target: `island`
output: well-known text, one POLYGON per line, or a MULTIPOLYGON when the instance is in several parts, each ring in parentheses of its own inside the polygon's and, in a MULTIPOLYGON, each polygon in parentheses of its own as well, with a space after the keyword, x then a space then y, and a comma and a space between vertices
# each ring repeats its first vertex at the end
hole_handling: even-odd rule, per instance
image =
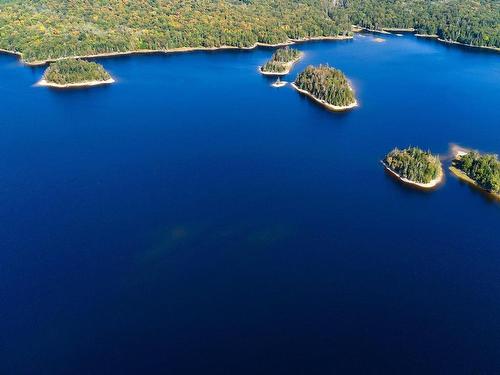
POLYGON ((317 67, 309 66, 297 76, 296 81, 291 85, 299 92, 311 98, 325 107, 334 111, 344 111, 356 107, 358 104, 352 88, 344 74, 339 70, 332 68, 327 65, 321 65, 317 67))
POLYGON ((286 86, 288 82, 280 80, 279 76, 278 78, 274 83, 273 81, 272 86, 276 88, 280 88, 286 86))
POLYGON ((455 154, 452 164, 449 168, 453 174, 462 180, 489 193, 500 200, 500 162, 497 155, 491 154, 481 154, 476 151, 462 151, 455 154))
POLYGON ((43 77, 38 83, 38 85, 60 88, 95 86, 99 85, 108 84, 115 82, 113 78, 109 74, 100 64, 83 60, 75 59, 65 59, 51 63, 44 73, 43 77))
POLYGON ((401 150, 396 148, 387 154, 382 163, 387 170, 401 181, 405 183, 426 189, 430 189, 436 187, 442 180, 444 175, 439 157, 416 147, 411 147, 401 150))
POLYGON ((264 65, 260 67, 260 72, 265 75, 285 75, 289 73, 292 67, 303 55, 303 53, 296 49, 291 48, 287 46, 279 49, 274 52, 270 60, 267 61, 264 65))

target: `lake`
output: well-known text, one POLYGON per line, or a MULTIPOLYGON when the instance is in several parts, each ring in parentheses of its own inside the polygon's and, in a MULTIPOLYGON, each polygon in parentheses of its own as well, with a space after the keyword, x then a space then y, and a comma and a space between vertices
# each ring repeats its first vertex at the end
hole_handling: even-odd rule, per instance
POLYGON ((494 374, 500 371, 500 204, 446 173, 446 183, 434 192, 423 192, 400 184, 385 172, 379 161, 394 147, 418 146, 447 157, 451 143, 500 154, 500 61, 498 53, 457 47, 410 36, 385 35, 383 44, 374 42, 374 35, 363 34, 350 41, 311 42, 295 45, 306 55, 283 80, 291 81, 307 65, 324 63, 342 69, 354 85, 361 107, 347 113, 332 113, 288 87, 271 88, 272 78, 260 76, 256 69, 272 55, 273 49, 147 55, 98 59, 118 81, 112 86, 65 91, 32 86, 43 75, 43 67, 23 67, 14 56, 0 55, 0 92, 2 97, 0 134, 0 374, 95 374, 99 373, 230 374, 494 374))

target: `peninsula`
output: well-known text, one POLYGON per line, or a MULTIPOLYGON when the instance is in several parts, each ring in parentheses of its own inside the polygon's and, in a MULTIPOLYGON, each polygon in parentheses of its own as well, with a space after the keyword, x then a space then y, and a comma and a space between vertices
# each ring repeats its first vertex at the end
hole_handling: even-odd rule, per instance
POLYGON ((296 49, 291 48, 287 46, 279 49, 274 52, 270 60, 267 61, 264 65, 260 67, 260 72, 265 75, 285 75, 289 73, 292 67, 303 55, 303 53, 296 49))
POLYGON ((344 111, 358 106, 353 90, 344 74, 339 70, 330 67, 326 65, 321 65, 317 67, 309 66, 302 72, 298 75, 295 81, 292 85, 296 90, 308 96, 325 107, 334 111, 344 111))
POLYGON ((411 147, 406 149, 400 150, 396 148, 387 154, 382 163, 386 169, 404 183, 420 187, 420 188, 429 189, 436 187, 443 179, 443 172, 441 163, 439 157, 415 147, 411 147))
POLYGON ((497 155, 489 154, 481 154, 475 151, 470 151, 466 152, 457 152, 454 157, 452 164, 449 168, 452 173, 460 179, 489 193, 497 198, 500 198, 500 162, 498 159, 497 155))
POLYGON ((109 74, 102 66, 96 63, 83 60, 73 59, 66 59, 57 61, 49 65, 44 74, 42 79, 38 83, 38 85, 59 88, 81 87, 101 85, 113 83, 114 79, 109 74))

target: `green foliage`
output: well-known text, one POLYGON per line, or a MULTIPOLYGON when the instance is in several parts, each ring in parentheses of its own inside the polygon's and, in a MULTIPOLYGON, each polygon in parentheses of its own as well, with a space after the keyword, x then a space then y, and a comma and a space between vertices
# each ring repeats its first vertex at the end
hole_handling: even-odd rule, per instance
POLYGON ((496 0, 345 0, 342 7, 346 11, 353 24, 372 29, 391 28, 415 28, 420 34, 436 34, 442 39, 480 46, 500 47, 500 1, 496 0))
POLYGON ((319 67, 308 66, 305 70, 298 75, 294 84, 299 88, 307 91, 315 97, 328 103, 337 106, 346 106, 355 102, 355 97, 353 92, 349 85, 348 81, 344 74, 339 70, 321 64, 319 67))
POLYGON ((287 47, 281 48, 275 51, 270 60, 265 63, 262 67, 262 71, 269 72, 284 72, 286 69, 288 64, 296 60, 301 56, 301 51, 291 48, 287 47))
POLYGON ((496 155, 488 154, 484 154, 482 155, 476 152, 471 152, 462 156, 455 162, 455 166, 457 167, 478 183, 481 187, 498 194, 500 193, 500 162, 496 155))
POLYGON ((300 57, 301 53, 299 50, 292 48, 288 47, 281 48, 275 51, 271 58, 271 61, 285 63, 296 60, 296 59, 300 57))
POLYGON ((91 81, 104 81, 110 79, 110 75, 106 72, 102 66, 94 62, 90 62, 82 60, 72 59, 68 59, 64 60, 60 60, 50 64, 50 65, 46 70, 44 74, 44 79, 48 82, 64 85, 67 84, 91 81))
POLYGON ((290 38, 305 38, 315 36, 332 36, 342 34, 350 27, 346 18, 342 24, 331 19, 321 5, 322 0, 254 0, 250 1, 224 0, 89 0, 82 1, 70 0, 13 0, 6 3, 0 3, 0 48, 22 53, 24 60, 30 62, 54 59, 62 57, 79 56, 137 50, 159 50, 186 47, 214 47, 225 46, 249 47, 259 42, 272 44, 286 42, 290 38))
POLYGON ((250 47, 257 42, 273 44, 286 42, 290 39, 350 34, 351 23, 371 28, 394 27, 414 27, 421 33, 436 34, 445 39, 476 45, 500 47, 500 1, 495 0, 144 0, 11 0, 0 2, 0 48, 21 53, 25 61, 32 62, 67 57, 139 50, 160 50, 184 47, 216 47, 223 46, 250 47))
POLYGON ((423 183, 428 183, 435 179, 442 171, 441 163, 438 156, 434 156, 430 152, 426 152, 416 147, 411 147, 406 149, 400 150, 396 148, 386 155, 384 162, 388 167, 402 177, 414 182, 423 183))
POLYGON ((278 73, 285 72, 287 68, 286 64, 274 61, 268 61, 261 67, 261 71, 266 72, 271 72, 278 73))

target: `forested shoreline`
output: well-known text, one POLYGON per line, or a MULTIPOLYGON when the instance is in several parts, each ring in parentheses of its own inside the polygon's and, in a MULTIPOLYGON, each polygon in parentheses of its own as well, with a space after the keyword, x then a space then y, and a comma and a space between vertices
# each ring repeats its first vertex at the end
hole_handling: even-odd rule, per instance
POLYGON ((134 51, 157 51, 184 48, 216 48, 226 46, 249 49, 259 43, 272 45, 286 43, 294 39, 343 36, 351 35, 351 24, 373 29, 392 28, 414 28, 418 33, 438 35, 441 39, 479 46, 500 47, 500 2, 493 0, 432 0, 346 0, 340 1, 306 0, 112 0, 65 1, 52 0, 0 0, 0 49, 20 54, 26 63, 44 62, 67 57, 101 55, 134 51))
POLYGON ((413 29, 417 34, 434 35, 443 40, 456 42, 468 45, 490 47, 500 47, 500 1, 494 0, 398 0, 346 0, 344 7, 348 14, 349 19, 353 24, 370 29, 381 30, 385 28, 404 29, 413 29))
POLYGON ((167 50, 182 48, 209 48, 226 46, 248 48, 260 43, 273 45, 287 42, 291 39, 305 39, 312 37, 350 35, 348 19, 331 19, 318 0, 244 0, 159 0, 155 1, 141 0, 132 1, 114 0, 105 1, 91 0, 83 2, 62 2, 58 0, 11 0, 0 2, 0 48, 21 54, 25 62, 39 62, 67 57, 121 53, 130 51, 167 50))
POLYGON ((483 189, 488 191, 500 197, 500 162, 497 156, 492 154, 481 154, 475 151, 471 151, 456 158, 450 170, 459 177, 461 177, 457 170, 463 173, 475 183, 483 189))

